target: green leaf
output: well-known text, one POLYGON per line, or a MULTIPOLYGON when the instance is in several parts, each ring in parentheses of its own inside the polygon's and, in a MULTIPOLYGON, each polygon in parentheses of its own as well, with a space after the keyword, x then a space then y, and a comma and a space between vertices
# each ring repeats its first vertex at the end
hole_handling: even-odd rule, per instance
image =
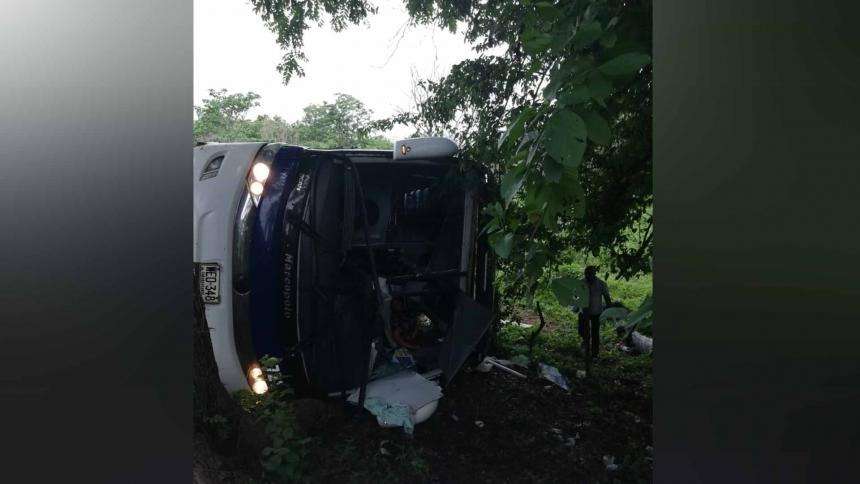
POLYGON ((523 134, 519 143, 515 151, 516 152, 515 159, 521 159, 525 157, 526 151, 523 151, 523 149, 538 138, 539 133, 536 131, 528 131, 523 134))
POLYGON ((614 32, 610 32, 602 37, 600 41, 600 45, 606 49, 610 49, 616 44, 617 40, 617 34, 614 32))
POLYGON ((606 120, 598 113, 592 110, 584 113, 583 118, 586 125, 588 138, 597 143, 603 145, 608 145, 611 138, 611 133, 610 128, 606 120))
POLYGON ((609 321, 617 325, 619 322, 623 321, 630 312, 630 311, 625 308, 619 307, 606 308, 600 315, 599 318, 601 322, 609 321))
POLYGON ((585 214, 585 192, 582 191, 582 185, 579 184, 579 180, 572 180, 567 183, 567 187, 569 191, 575 193, 575 198, 576 200, 573 204, 573 216, 577 218, 582 218, 585 214))
POLYGON ((573 276, 563 276, 552 281, 550 286, 559 303, 565 307, 576 306, 580 308, 585 308, 588 304, 588 289, 583 280, 573 276))
POLYGON ((573 37, 572 42, 576 49, 581 49, 588 46, 599 38, 603 32, 599 22, 593 21, 595 22, 590 22, 580 25, 573 37))
POLYGON ((533 116, 535 112, 533 108, 528 107, 520 113, 503 135, 499 139, 497 148, 500 148, 506 144, 517 140, 522 136, 525 124, 533 116))
POLYGON ((523 46, 526 52, 532 55, 536 55, 544 51, 552 43, 552 36, 548 34, 535 29, 527 29, 522 36, 523 46))
POLYGON ((651 62, 651 58, 646 54, 633 52, 619 55, 611 60, 599 66, 598 70, 605 75, 613 77, 622 77, 634 74, 644 66, 651 62))
POLYGON ((532 189, 525 191, 524 207, 527 212, 539 212, 543 216, 547 201, 547 192, 548 194, 547 184, 538 184, 532 189))
POLYGON ((551 182, 556 183, 560 181, 564 170, 564 166, 560 164, 551 158, 545 158, 543 166, 544 168, 544 174, 547 180, 551 182))
POLYGON ((595 71, 589 76, 587 82, 588 90, 592 98, 603 104, 604 99, 610 95, 612 90, 612 86, 611 82, 598 72, 595 71))
POLYGON ((513 245, 514 239, 511 233, 498 232, 493 234, 488 237, 488 241, 498 256, 504 259, 509 258, 513 245))
POLYGON ((525 267, 525 272, 528 277, 534 279, 540 277, 544 266, 547 260, 547 254, 541 249, 531 252, 531 257, 527 257, 527 261, 525 267))
POLYGON ((501 195, 506 205, 510 203, 510 202, 522 186, 526 173, 526 164, 521 164, 507 172, 502 178, 500 189, 501 195))
POLYGON ((645 328, 651 325, 653 318, 653 297, 650 293, 636 310, 629 314, 625 319, 623 324, 627 328, 628 334, 634 330, 638 326, 645 328))
POLYGON ((551 21, 559 17, 560 15, 559 9, 554 6, 551 2, 539 2, 534 5, 537 7, 537 13, 538 17, 547 22, 551 21))
POLYGON ((556 66, 550 74, 550 80, 544 88, 542 92, 543 98, 548 101, 554 99, 555 99, 558 89, 563 85, 567 78, 570 71, 556 66))
POLYGON ((490 234, 500 229, 500 223, 499 219, 494 217, 487 223, 478 235, 481 235, 486 232, 486 233, 490 234))
POLYGON ((545 200, 543 208, 543 225, 549 230, 556 230, 558 223, 558 214, 565 208, 564 201, 564 190, 567 189, 559 184, 554 184, 552 185, 545 185, 542 194, 542 199, 545 200))
POLYGON ((559 184, 562 187, 566 190, 564 194, 568 204, 571 206, 575 217, 580 218, 585 215, 585 201, 584 192, 580 183, 577 170, 566 169, 563 177, 559 184))
POLYGON ((563 109, 555 112, 544 127, 545 146, 547 153, 553 158, 566 166, 578 166, 585 150, 587 131, 585 123, 580 116, 571 111, 563 109))
POLYGON ((502 205, 497 202, 487 205, 484 209, 486 214, 493 217, 498 218, 503 214, 503 210, 502 205))
POLYGON ((539 150, 539 145, 535 143, 530 146, 525 162, 526 165, 529 165, 537 154, 539 150))
POLYGON ((585 85, 579 85, 569 91, 566 91, 558 95, 558 104, 565 106, 573 106, 589 99, 591 95, 587 86, 585 85))

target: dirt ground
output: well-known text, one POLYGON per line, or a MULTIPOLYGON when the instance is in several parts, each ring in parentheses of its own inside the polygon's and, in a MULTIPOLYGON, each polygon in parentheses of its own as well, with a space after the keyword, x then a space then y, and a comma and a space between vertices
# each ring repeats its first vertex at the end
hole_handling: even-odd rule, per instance
POLYGON ((593 377, 584 380, 568 374, 572 389, 569 393, 543 379, 531 378, 524 380, 498 370, 487 373, 464 370, 447 389, 436 412, 429 420, 417 426, 411 439, 398 429, 382 429, 366 411, 350 417, 335 403, 336 410, 313 432, 315 437, 308 447, 304 462, 308 482, 650 482, 653 469, 650 362, 626 355, 608 355, 596 364, 593 377))

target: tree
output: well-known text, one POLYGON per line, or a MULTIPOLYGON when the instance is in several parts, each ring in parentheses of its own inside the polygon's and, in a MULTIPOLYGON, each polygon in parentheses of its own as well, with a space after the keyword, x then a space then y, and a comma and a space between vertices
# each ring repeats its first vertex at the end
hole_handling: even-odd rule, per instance
POLYGON ((566 246, 604 257, 615 272, 624 278, 647 271, 652 246, 651 129, 651 2, 623 0, 466 2, 454 0, 409 0, 406 5, 415 21, 435 24, 453 31, 458 22, 465 22, 465 36, 480 56, 455 65, 447 76, 430 84, 431 96, 418 107, 417 117, 443 123, 457 136, 469 159, 478 160, 498 189, 496 202, 489 207, 485 229, 494 248, 511 274, 521 275, 519 289, 529 293, 566 246), (504 53, 490 56, 486 51, 504 46, 504 53))
POLYGON ((383 136, 374 133, 379 128, 371 119, 372 113, 361 101, 350 95, 337 93, 335 103, 312 104, 304 108, 304 117, 296 123, 290 123, 277 116, 261 115, 252 121, 246 117, 251 108, 259 106, 260 96, 254 92, 229 94, 223 90, 210 90, 210 97, 204 100, 202 106, 194 107, 198 118, 194 124, 195 141, 212 142, 255 141, 274 141, 320 149, 347 148, 392 149, 392 142, 383 136))
POLYGON ((296 144, 298 139, 295 127, 278 116, 261 115, 254 121, 258 126, 260 140, 279 141, 291 144, 296 144))
POLYGON ((235 141, 260 139, 259 126, 245 119, 248 112, 253 108, 259 106, 260 95, 252 92, 228 94, 225 89, 218 90, 209 89, 209 98, 204 100, 202 106, 195 106, 195 111, 197 118, 194 123, 194 140, 207 142, 220 141, 235 141))
POLYGON ((391 149, 392 143, 383 137, 377 136, 371 136, 374 126, 371 120, 372 112, 364 106, 362 102, 349 94, 337 93, 335 103, 312 104, 304 108, 304 116, 295 126, 298 138, 300 144, 322 149, 341 148, 370 148, 391 149))
POLYGON ((301 64, 307 58, 302 51, 304 34, 312 22, 322 26, 325 16, 335 31, 340 31, 350 24, 356 24, 365 19, 368 15, 376 12, 376 8, 367 0, 301 0, 297 1, 283 0, 250 0, 254 10, 261 18, 266 25, 276 36, 276 40, 284 52, 282 60, 277 69, 282 74, 285 85, 294 76, 304 76, 301 64))

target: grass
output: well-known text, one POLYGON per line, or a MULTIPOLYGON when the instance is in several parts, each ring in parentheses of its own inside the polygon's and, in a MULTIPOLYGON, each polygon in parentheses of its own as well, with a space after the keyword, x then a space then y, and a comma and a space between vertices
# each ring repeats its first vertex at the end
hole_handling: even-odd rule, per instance
MULTIPOLYGON (((536 291, 535 301, 540 303, 544 316, 549 320, 560 322, 572 322, 576 319, 571 311, 559 304, 549 287, 549 281, 559 276, 571 276, 582 277, 585 263, 581 261, 575 261, 559 266, 558 270, 551 274, 547 274, 542 281, 541 288, 536 291)), ((631 310, 635 310, 652 291, 652 275, 648 274, 625 280, 602 274, 597 275, 606 282, 612 300, 619 302, 631 310)), ((513 302, 511 309, 515 313, 523 309, 531 309, 523 299, 513 302)), ((501 287, 505 286, 504 278, 500 273, 497 277, 497 284, 501 287)))
MULTIPOLYGON (((545 276, 541 289, 537 290, 534 299, 540 306, 548 324, 537 339, 533 356, 540 361, 556 366, 564 373, 570 375, 577 369, 581 369, 582 355, 575 314, 567 308, 560 305, 549 287, 548 282, 556 277, 569 275, 581 277, 587 261, 580 259, 561 265, 553 274, 545 276)), ((528 351, 527 345, 528 337, 536 330, 539 320, 532 307, 528 307, 526 302, 521 299, 514 302, 509 309, 515 320, 534 325, 529 328, 512 325, 503 325, 497 338, 497 350, 501 356, 511 357, 520 354, 527 355, 528 351)), ((602 274, 597 275, 606 282, 612 300, 621 303, 630 310, 635 310, 652 291, 652 275, 648 274, 625 280, 602 274)), ((620 354, 613 344, 607 344, 616 340, 614 329, 605 324, 601 329, 602 353, 610 358, 618 358, 620 354)), ((625 354, 624 361, 650 365, 650 359, 631 358, 625 354)), ((504 281, 500 280, 500 285, 504 285, 504 281)))

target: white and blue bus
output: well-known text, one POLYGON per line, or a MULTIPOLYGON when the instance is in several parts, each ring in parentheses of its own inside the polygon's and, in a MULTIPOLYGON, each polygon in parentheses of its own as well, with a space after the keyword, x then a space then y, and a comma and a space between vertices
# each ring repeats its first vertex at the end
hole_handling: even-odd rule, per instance
POLYGON ((279 369, 298 390, 328 395, 342 395, 363 387, 392 356, 407 354, 417 372, 437 374, 446 385, 472 353, 481 352, 494 316, 493 256, 479 230, 481 205, 486 196, 483 174, 460 168, 456 144, 446 138, 418 138, 395 142, 393 150, 316 150, 276 143, 205 144, 194 149, 194 259, 220 379, 228 390, 250 389, 260 394, 268 390, 267 376, 258 363, 266 355, 282 359, 279 369))

